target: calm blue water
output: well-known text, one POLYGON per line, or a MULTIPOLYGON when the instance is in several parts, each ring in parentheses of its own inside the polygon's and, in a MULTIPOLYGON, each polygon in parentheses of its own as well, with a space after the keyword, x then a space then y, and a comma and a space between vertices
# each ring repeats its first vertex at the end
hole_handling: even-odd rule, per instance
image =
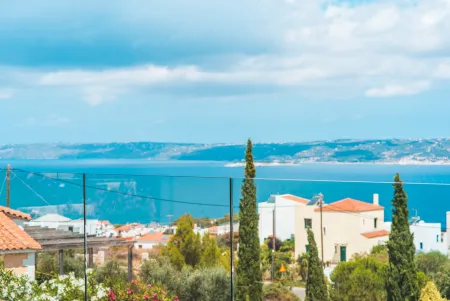
MULTIPOLYGON (((197 217, 203 216, 220 217, 229 212, 230 178, 232 184, 234 207, 238 206, 243 172, 243 167, 225 167, 223 162, 157 162, 134 160, 55 161, 47 160, 18 161, 0 162, 4 167, 9 162, 15 170, 11 182, 11 199, 12 207, 35 212, 39 214, 55 211, 73 218, 82 217, 82 173, 86 173, 88 187, 87 192, 88 216, 92 218, 107 219, 114 223, 138 222, 147 223, 151 221, 167 222, 184 213, 190 213, 197 217), (45 173, 44 177, 20 171, 16 169, 45 173)), ((379 193, 381 205, 385 206, 386 220, 391 218, 391 201, 393 193, 392 187, 389 183, 338 182, 341 181, 365 181, 390 182, 397 171, 405 182, 426 183, 437 183, 433 185, 405 184, 409 199, 410 212, 414 214, 416 208, 421 218, 429 222, 445 222, 445 212, 450 210, 450 166, 427 166, 371 165, 305 164, 297 166, 283 166, 257 167, 257 178, 263 178, 256 180, 258 202, 266 201, 270 194, 289 193, 308 198, 320 192, 324 194, 326 203, 349 197, 371 202, 373 193, 379 193), (304 181, 283 180, 281 179, 300 179, 304 181), (332 180, 337 182, 328 182, 324 180, 332 180), (264 178, 272 178, 276 180, 268 180, 264 178)), ((5 203, 5 190, 2 189, 0 205, 5 203)), ((4 171, 0 178, 4 179, 4 171)))

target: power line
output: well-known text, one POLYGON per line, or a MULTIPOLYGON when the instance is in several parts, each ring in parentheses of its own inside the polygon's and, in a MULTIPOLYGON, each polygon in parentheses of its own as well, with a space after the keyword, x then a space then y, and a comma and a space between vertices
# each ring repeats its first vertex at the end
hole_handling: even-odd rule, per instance
MULTIPOLYGON (((109 190, 104 188, 88 185, 86 185, 87 188, 102 191, 104 192, 117 194, 125 196, 140 198, 144 199, 157 200, 164 202, 175 203, 179 203, 183 204, 204 206, 221 207, 229 207, 229 205, 196 202, 182 201, 166 199, 143 195, 128 193, 117 191, 109 190)), ((84 186, 81 184, 65 180, 49 177, 40 172, 34 172, 28 171, 21 169, 15 169, 15 171, 19 171, 38 176, 58 182, 64 183, 80 187, 84 186)), ((365 218, 370 219, 375 219, 376 217, 347 211, 340 207, 332 203, 326 205, 326 207, 337 210, 332 210, 332 212, 337 212, 365 218)), ((285 208, 301 207, 297 205, 281 205, 276 207, 278 208, 287 207, 285 208)), ((385 184, 389 182, 370 182, 372 183, 381 184, 385 184)), ((443 229, 445 228, 438 228, 440 227, 424 226, 430 228, 443 229)), ((264 209, 272 209, 270 208, 258 207, 264 209)), ((232 208, 238 209, 239 205, 232 208)), ((366 182, 364 181, 355 181, 358 182, 366 182)), ((450 184, 443 184, 446 186, 450 184)), ((316 180, 322 182, 322 180, 316 180)), ((438 183, 434 184, 442 185, 438 183)), ((420 183, 414 183, 417 184, 422 184, 420 183)), ((14 174, 16 177, 18 175, 14 174)))
POLYGON ((51 206, 45 199, 30 186, 27 184, 19 177, 12 171, 11 172, 15 177, 16 178, 20 180, 27 188, 31 190, 34 194, 48 205, 51 206))
MULTIPOLYGON (((149 196, 136 194, 132 193, 127 193, 118 191, 110 190, 104 188, 88 185, 86 185, 86 188, 102 191, 104 192, 117 194, 130 197, 134 197, 144 199, 156 200, 164 202, 184 204, 204 206, 219 207, 224 207, 228 208, 230 206, 228 205, 217 204, 207 203, 193 202, 185 201, 173 200, 149 196)), ((54 178, 46 176, 42 174, 23 170, 18 170, 20 171, 39 176, 45 178, 64 183, 80 187, 83 187, 83 185, 78 183, 73 182, 54 178)))

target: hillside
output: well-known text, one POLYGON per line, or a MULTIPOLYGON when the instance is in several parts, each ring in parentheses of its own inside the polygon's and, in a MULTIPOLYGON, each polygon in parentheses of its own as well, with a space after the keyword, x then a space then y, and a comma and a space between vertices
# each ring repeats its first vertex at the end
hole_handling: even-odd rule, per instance
MULTIPOLYGON (((267 143, 254 145, 254 155, 256 161, 266 163, 332 162, 341 163, 406 163, 441 164, 450 163, 450 138, 444 139, 425 139, 407 140, 399 139, 377 140, 344 140, 292 143, 267 143)), ((162 143, 146 142, 134 142, 132 143, 120 143, 64 144, 60 143, 50 144, 6 145, 0 146, 0 159, 135 159, 158 160, 185 160, 208 161, 241 162, 246 145, 204 144, 162 143)))

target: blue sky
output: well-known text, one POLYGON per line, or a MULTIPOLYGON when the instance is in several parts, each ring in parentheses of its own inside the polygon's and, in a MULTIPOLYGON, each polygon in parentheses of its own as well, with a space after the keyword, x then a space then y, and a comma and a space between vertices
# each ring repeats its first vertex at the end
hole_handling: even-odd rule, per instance
POLYGON ((243 142, 248 136, 259 142, 301 141, 346 138, 409 138, 448 137, 450 132, 449 110, 450 71, 450 0, 382 0, 378 1, 288 0, 211 1, 201 0, 150 1, 146 0, 114 1, 74 1, 70 3, 53 0, 41 0, 35 3, 5 0, 0 3, 0 129, 2 143, 144 141, 202 142, 243 142))

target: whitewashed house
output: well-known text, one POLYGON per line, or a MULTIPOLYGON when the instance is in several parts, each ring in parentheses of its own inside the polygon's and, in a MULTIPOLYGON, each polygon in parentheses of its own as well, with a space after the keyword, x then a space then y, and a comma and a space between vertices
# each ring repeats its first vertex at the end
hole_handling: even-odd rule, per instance
MULTIPOLYGON (((414 217, 410 225, 410 230, 414 237, 414 244, 417 252, 423 252, 438 251, 443 254, 448 255, 449 251, 449 241, 448 232, 443 230, 441 223, 429 223, 419 219, 421 217, 414 217)), ((446 219, 447 227, 450 226, 450 212, 446 212, 446 219)), ((385 222, 385 228, 390 231, 393 222, 385 222)))
POLYGON ((15 275, 25 275, 34 281, 35 277, 35 272, 36 252, 41 249, 40 244, 34 240, 31 236, 24 231, 23 227, 25 223, 31 219, 30 215, 22 212, 5 207, 0 206, 0 255, 3 256, 5 269, 12 271, 15 275))
MULTIPOLYGON (((73 233, 84 234, 84 219, 82 218, 73 220, 58 214, 50 213, 30 221, 27 224, 30 226, 36 226, 73 232, 73 233)), ((100 232, 98 226, 99 220, 95 219, 87 219, 86 222, 87 235, 95 235, 99 236, 100 232)))
POLYGON ((300 206, 301 207, 306 206, 311 200, 289 194, 284 194, 282 195, 271 195, 268 201, 259 203, 258 205, 259 223, 259 237, 261 245, 268 237, 273 235, 274 227, 274 211, 275 213, 275 225, 276 237, 281 240, 291 239, 295 234, 295 225, 296 227, 295 218, 295 208, 300 206))
POLYGON ((160 246, 158 245, 165 246, 169 242, 171 235, 165 235, 161 232, 152 232, 154 233, 149 233, 137 239, 136 243, 134 245, 136 249, 151 249, 155 246, 160 246))
POLYGON ((371 203, 348 198, 328 204, 323 204, 322 215, 322 228, 320 221, 320 207, 316 204, 303 205, 295 207, 296 220, 295 235, 295 253, 296 257, 302 253, 309 252, 309 246, 307 238, 307 228, 311 228, 314 234, 320 258, 323 250, 323 262, 329 261, 335 263, 349 260, 354 254, 361 253, 370 252, 373 247, 377 245, 384 244, 388 240, 389 232, 385 229, 384 220, 384 207, 380 206, 378 200, 378 195, 375 194, 371 203), (323 237, 323 247, 322 246, 321 237, 323 237))

